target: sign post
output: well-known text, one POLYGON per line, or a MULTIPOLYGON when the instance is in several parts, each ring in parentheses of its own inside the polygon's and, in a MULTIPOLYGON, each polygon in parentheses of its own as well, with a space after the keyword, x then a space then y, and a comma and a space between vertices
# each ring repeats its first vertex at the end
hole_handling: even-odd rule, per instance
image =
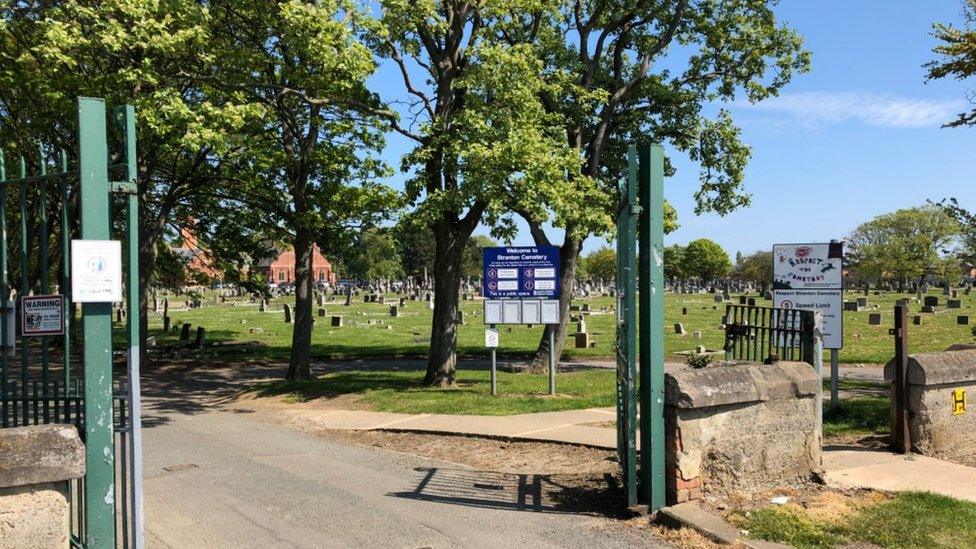
MULTIPOLYGON (((843 243, 834 240, 829 243, 805 244, 776 244, 773 248, 774 275, 773 286, 774 308, 812 310, 821 312, 823 348, 831 350, 831 408, 838 406, 839 380, 839 351, 843 346, 843 243)), ((814 367, 822 377, 822 360, 814 367)), ((818 400, 818 407, 822 406, 822 400, 818 400)))
MULTIPOLYGON (((495 325, 500 324, 552 325, 560 323, 559 292, 559 248, 554 246, 516 246, 512 247, 483 247, 483 271, 484 321, 489 327, 486 331, 486 346, 491 349, 491 394, 496 396, 496 349, 500 340, 495 325)), ((554 396, 556 363, 552 330, 549 332, 549 394, 554 396)))

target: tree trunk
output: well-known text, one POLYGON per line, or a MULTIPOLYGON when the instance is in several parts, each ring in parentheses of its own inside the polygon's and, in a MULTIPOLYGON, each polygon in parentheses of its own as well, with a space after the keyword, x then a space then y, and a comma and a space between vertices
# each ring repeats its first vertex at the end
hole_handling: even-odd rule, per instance
POLYGON ((313 242, 310 234, 305 229, 297 229, 294 243, 295 255, 295 291, 296 301, 294 313, 294 325, 291 351, 286 379, 291 380, 309 380, 313 378, 310 364, 311 358, 311 341, 313 322, 312 312, 313 284, 312 259, 313 242))
POLYGON ((557 365, 562 353, 568 332, 570 317, 570 308, 575 285, 575 276, 582 244, 580 240, 567 235, 560 249, 560 290, 559 294, 560 316, 560 323, 556 325, 547 325, 544 331, 532 364, 529 369, 534 372, 548 370, 549 345, 550 335, 553 331, 554 354, 557 365))
POLYGON ((457 343, 457 323, 462 262, 464 246, 470 232, 459 228, 449 220, 443 219, 436 223, 433 229, 436 244, 434 262, 434 307, 430 346, 430 351, 424 385, 446 387, 454 384, 457 361, 456 347, 457 343))

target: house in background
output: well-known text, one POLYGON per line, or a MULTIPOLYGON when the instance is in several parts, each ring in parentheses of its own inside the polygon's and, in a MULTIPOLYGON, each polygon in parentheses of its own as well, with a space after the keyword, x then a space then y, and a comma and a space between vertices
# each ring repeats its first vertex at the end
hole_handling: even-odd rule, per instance
POLYGON ((223 280, 223 273, 215 267, 213 259, 209 252, 201 248, 193 231, 193 220, 191 219, 188 226, 181 229, 180 234, 182 242, 181 246, 171 248, 171 251, 183 260, 187 274, 192 278, 197 279, 204 278, 213 281, 223 280))
MULTIPOLYGON (((279 251, 277 255, 270 258, 262 259, 257 266, 257 272, 264 275, 271 284, 295 284, 295 253, 293 248, 289 248, 279 251)), ((313 246, 313 259, 312 264, 313 278, 316 283, 326 283, 334 286, 339 282, 338 274, 334 272, 331 264, 320 252, 318 246, 313 246)))

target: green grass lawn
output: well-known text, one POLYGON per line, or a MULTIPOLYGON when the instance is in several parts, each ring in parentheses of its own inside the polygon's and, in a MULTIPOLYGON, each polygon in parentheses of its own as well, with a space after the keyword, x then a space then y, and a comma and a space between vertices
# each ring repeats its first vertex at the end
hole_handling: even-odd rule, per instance
POLYGON ((276 382, 252 388, 259 396, 287 395, 287 401, 295 402, 341 394, 357 394, 378 411, 402 413, 470 414, 481 415, 504 415, 614 406, 615 373, 608 370, 590 370, 560 374, 557 378, 557 396, 548 396, 548 380, 547 375, 498 373, 498 396, 490 396, 489 372, 480 370, 463 370, 458 373, 457 386, 449 389, 420 387, 418 371, 358 371, 330 373, 310 382, 276 382))
POLYGON ((883 547, 904 547, 947 548, 976 547, 976 504, 929 493, 903 492, 881 502, 852 508, 846 513, 831 520, 816 518, 793 506, 769 507, 743 515, 733 515, 732 519, 738 526, 749 531, 751 537, 788 544, 802 548, 841 546, 861 542, 883 547))
MULTIPOLYGON (((859 394, 841 399, 837 408, 833 409, 825 402, 823 416, 823 434, 826 438, 844 435, 877 435, 890 433, 890 399, 887 394, 888 386, 884 384, 858 380, 840 380, 839 387, 841 391, 871 393, 878 391, 884 393, 879 395, 869 394, 859 394)), ((830 387, 829 381, 824 383, 824 394, 829 395, 830 387)))
MULTIPOLYGON (((348 307, 343 306, 344 297, 336 297, 337 302, 326 302, 327 315, 343 315, 345 326, 338 328, 329 327, 328 318, 320 318, 313 331, 313 355, 318 359, 378 356, 424 356, 428 352, 431 314, 425 302, 408 302, 398 319, 388 316, 388 305, 363 302, 360 296, 348 307)), ((209 341, 255 341, 262 356, 287 357, 293 325, 283 323, 283 305, 294 298, 274 299, 268 312, 260 312, 257 305, 244 300, 230 300, 223 305, 211 294, 202 309, 177 310, 183 299, 172 295, 170 314, 174 325, 189 323, 206 327, 209 341)), ((714 350, 722 347, 724 334, 719 326, 726 305, 714 302, 711 295, 668 294, 665 299, 665 347, 668 354, 691 350, 701 343, 714 350), (675 335, 673 325, 679 322, 684 325, 688 335, 675 335), (702 341, 696 341, 694 331, 701 331, 702 341)), ((889 294, 885 296, 869 296, 870 311, 845 313, 845 347, 841 352, 841 361, 848 363, 884 363, 893 356, 893 341, 887 330, 891 327, 894 300, 905 295, 889 294), (868 326, 868 316, 875 305, 884 316, 882 326, 868 326)), ((912 352, 943 350, 953 343, 974 341, 970 327, 956 325, 956 314, 970 314, 976 324, 976 295, 961 295, 963 309, 923 315, 922 326, 910 326, 909 344, 912 352)), ((575 349, 570 338, 562 359, 612 356, 616 317, 613 297, 600 297, 576 301, 590 304, 593 313, 585 317, 591 340, 597 342, 594 348, 575 349)), ((485 356, 481 301, 460 301, 466 323, 460 327, 459 352, 464 356, 485 356)), ((525 356, 535 349, 542 332, 542 327, 513 326, 501 328, 500 355, 525 356)), ((162 334, 162 315, 150 312, 150 334, 161 343, 178 340, 177 333, 162 334)), ((860 294, 850 291, 845 299, 852 300, 860 294)), ((909 310, 914 313, 921 307, 913 302, 909 310)), ((771 302, 759 300, 759 304, 769 306, 771 302)))

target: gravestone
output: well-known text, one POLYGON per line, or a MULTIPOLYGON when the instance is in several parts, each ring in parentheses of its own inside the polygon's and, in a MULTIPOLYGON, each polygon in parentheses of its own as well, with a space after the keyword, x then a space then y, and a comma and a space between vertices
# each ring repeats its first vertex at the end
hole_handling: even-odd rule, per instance
POLYGON ((957 299, 951 299, 947 300, 947 307, 950 309, 960 309, 961 307, 961 300, 957 299))
POLYGON ((122 308, 118 308, 116 311, 116 322, 118 323, 122 323, 123 321, 124 316, 124 312, 122 308))
POLYGON ((683 307, 681 313, 683 315, 687 315, 688 311, 686 307, 683 307))
POLYGON ((319 308, 318 311, 318 316, 321 317, 325 317, 326 315, 326 309, 324 308, 319 308))
POLYGON ((580 332, 575 335, 575 348, 584 349, 589 347, 589 334, 585 332, 580 332))
POLYGON ((702 332, 700 331, 694 331, 693 333, 693 337, 696 341, 700 341, 702 338, 702 332))
POLYGON ((859 308, 867 307, 868 305, 868 299, 865 297, 861 297, 857 298, 857 304, 859 308))
POLYGON ((923 305, 931 307, 935 307, 939 305, 939 298, 936 296, 925 296, 924 298, 923 305))
POLYGON ((287 325, 287 323, 291 323, 292 319, 292 313, 291 308, 287 303, 285 304, 284 305, 284 321, 287 325))
POLYGON ((199 325, 196 332, 195 346, 199 348, 203 348, 205 344, 205 328, 199 325))
POLYGON ((319 307, 320 307, 324 306, 324 294, 320 293, 317 293, 317 303, 319 307))
POLYGON ((398 318, 400 315, 399 311, 399 307, 396 305, 391 305, 389 308, 389 316, 394 318, 398 318))
POLYGON ((922 321, 922 316, 920 315, 914 315, 912 319, 913 324, 916 325, 921 325, 922 321))
POLYGON ((163 331, 167 333, 170 331, 171 319, 169 316, 164 316, 163 319, 163 331))
POLYGON ((756 299, 754 298, 748 298, 747 301, 748 306, 753 307, 757 306, 756 305, 756 299))
POLYGON ((921 309, 922 314, 923 313, 934 313, 935 311, 935 307, 928 305, 923 305, 921 309))
POLYGON ((908 306, 908 299, 906 298, 901 298, 897 300, 896 299, 895 305, 898 306, 908 306))
POLYGON ((674 326, 674 330, 675 334, 680 335, 685 335, 686 333, 685 329, 682 323, 675 323, 674 326))
POLYGON ((190 331, 191 325, 188 323, 184 323, 181 330, 180 339, 181 341, 185 341, 189 340, 190 335, 190 331))
POLYGON ((352 296, 352 290, 351 286, 347 286, 345 305, 346 306, 351 306, 352 296))
POLYGON ((341 316, 335 316, 335 315, 331 317, 331 326, 334 327, 342 327, 343 325, 343 317, 341 316))
POLYGON ((882 313, 869 313, 869 325, 881 325, 882 321, 882 313))
POLYGON ((267 310, 267 300, 263 299, 262 299, 260 304, 259 307, 259 311, 262 312, 266 312, 267 310))
POLYGON ((740 305, 746 305, 747 303, 747 297, 745 296, 739 296, 739 298, 738 300, 740 305))
POLYGON ((463 310, 459 309, 458 308, 457 315, 457 324, 462 325, 466 324, 465 323, 464 318, 464 314, 463 310))
POLYGON ((843 310, 845 311, 856 312, 860 310, 857 301, 845 301, 843 304, 843 310))
POLYGON ((969 316, 967 315, 958 315, 957 318, 957 325, 968 325, 969 323, 969 316))

